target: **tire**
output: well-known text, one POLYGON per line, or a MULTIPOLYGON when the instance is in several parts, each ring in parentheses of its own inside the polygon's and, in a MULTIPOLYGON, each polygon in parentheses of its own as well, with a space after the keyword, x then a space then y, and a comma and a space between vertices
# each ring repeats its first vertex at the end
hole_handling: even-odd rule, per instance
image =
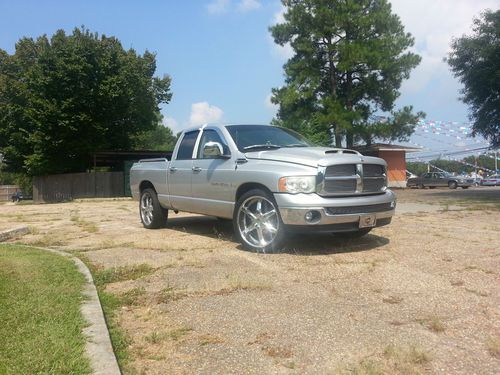
POLYGON ((429 189, 434 189, 437 187, 435 186, 429 186, 429 189))
POLYGON ((449 181, 448 184, 449 189, 456 189, 457 187, 458 186, 456 181, 449 181))
POLYGON ((467 189, 470 187, 468 186, 462 186, 462 189, 467 189))
POLYGON ((422 184, 417 184, 419 185, 416 185, 418 189, 423 189, 426 187, 422 184))
POLYGON ((142 191, 140 197, 139 206, 139 210, 141 221, 144 227, 148 229, 157 229, 165 226, 167 221, 168 214, 168 210, 163 208, 160 204, 158 200, 156 192, 152 188, 147 188, 142 191))
POLYGON ((233 217, 233 223, 235 235, 244 248, 251 251, 265 253, 275 252, 281 249, 284 241, 285 233, 285 227, 281 219, 278 208, 273 196, 269 192, 259 189, 253 189, 243 194, 237 201, 233 217))
POLYGON ((355 239, 360 238, 368 234, 372 229, 373 228, 362 228, 364 229, 360 229, 357 231, 349 232, 345 232, 333 233, 336 237, 344 239, 355 239))

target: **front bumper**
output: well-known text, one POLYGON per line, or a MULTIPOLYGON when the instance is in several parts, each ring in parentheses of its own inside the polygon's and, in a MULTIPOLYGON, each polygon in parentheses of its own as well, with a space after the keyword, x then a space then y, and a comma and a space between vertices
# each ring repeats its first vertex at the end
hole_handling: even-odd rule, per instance
POLYGON ((351 197, 333 198, 324 198, 316 194, 273 194, 278 205, 282 220, 284 224, 309 231, 354 231, 364 227, 376 227, 389 224, 395 212, 396 196, 392 191, 388 190, 383 194, 351 197), (306 220, 306 214, 313 210, 315 214, 314 220, 310 221, 306 220), (372 220, 372 223, 363 223, 367 220, 372 220))

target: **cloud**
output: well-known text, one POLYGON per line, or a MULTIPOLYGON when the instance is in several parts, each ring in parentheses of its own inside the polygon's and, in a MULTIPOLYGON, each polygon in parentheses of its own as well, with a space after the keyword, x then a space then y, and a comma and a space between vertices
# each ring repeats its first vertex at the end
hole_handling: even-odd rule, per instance
POLYGON ((178 122, 173 118, 171 117, 164 117, 162 121, 162 125, 169 128, 175 133, 180 130, 178 122))
POLYGON ((405 0, 391 0, 393 12, 399 15, 406 31, 411 33, 415 39, 415 46, 412 50, 422 57, 421 64, 413 71, 409 80, 404 82, 401 92, 410 94, 418 92, 426 88, 429 83, 439 81, 447 85, 450 91, 458 89, 459 85, 452 76, 447 64, 443 60, 449 52, 452 39, 470 33, 473 19, 486 9, 497 9, 500 3, 498 0, 442 0, 438 1, 432 0, 421 0, 417 2, 412 2, 405 0))
POLYGON ((191 126, 196 126, 201 125, 206 123, 210 123, 219 122, 222 118, 224 114, 223 110, 218 107, 211 105, 207 102, 200 102, 191 104, 191 111, 190 118, 189 122, 191 126))
POLYGON ((267 95, 264 102, 265 107, 273 111, 273 112, 277 112, 279 106, 273 103, 272 103, 271 99, 273 94, 271 93, 267 95))
POLYGON ((230 0, 214 0, 205 6, 209 14, 221 14, 226 13, 229 9, 230 4, 230 0))
POLYGON ((262 6, 260 2, 256 0, 241 0, 238 5, 238 10, 241 12, 246 12, 256 10, 258 9, 262 6))

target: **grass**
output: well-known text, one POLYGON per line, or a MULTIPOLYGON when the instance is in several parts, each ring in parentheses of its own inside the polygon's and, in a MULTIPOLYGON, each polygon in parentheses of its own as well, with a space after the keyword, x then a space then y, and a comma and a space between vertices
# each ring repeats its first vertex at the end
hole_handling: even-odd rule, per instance
POLYGON ((70 220, 76 224, 79 227, 86 232, 91 233, 97 233, 99 230, 98 226, 94 223, 89 221, 87 221, 81 218, 76 214, 70 217, 70 220))
POLYGON ((120 295, 121 305, 124 306, 134 306, 139 305, 143 303, 146 292, 144 288, 134 288, 120 295))
POLYGON ((215 335, 209 334, 205 334, 200 337, 200 345, 203 346, 211 344, 221 344, 225 342, 225 340, 215 335))
POLYGON ((490 354, 494 357, 498 359, 500 359, 500 336, 495 336, 497 337, 490 337, 486 342, 487 347, 490 354))
POLYGON ((131 265, 116 267, 105 269, 93 267, 94 271, 93 274, 96 285, 101 286, 111 283, 116 282, 130 280, 134 280, 151 274, 156 270, 148 264, 138 264, 136 265, 131 265))
POLYGON ((439 317, 435 316, 429 316, 429 317, 422 319, 417 319, 417 322, 428 328, 430 330, 436 333, 440 333, 445 331, 446 327, 443 321, 439 317))
POLYGON ((145 337, 146 341, 151 344, 156 344, 167 340, 178 341, 178 340, 192 331, 193 328, 185 327, 180 328, 168 331, 154 331, 150 334, 145 337))
POLYGON ((89 362, 85 355, 85 340, 82 331, 86 323, 80 312, 80 306, 83 299, 82 292, 85 281, 72 261, 64 257, 28 247, 13 245, 0 245, 0 374, 87 374, 91 372, 89 362))
POLYGON ((403 300, 403 298, 396 296, 387 296, 389 297, 385 297, 381 300, 385 303, 392 304, 398 304, 402 302, 403 300))
POLYGON ((419 347, 414 345, 407 347, 400 347, 393 345, 385 347, 381 358, 368 358, 361 361, 355 366, 340 371, 339 374, 366 375, 423 375, 425 372, 424 366, 431 360, 431 356, 426 351, 419 347))

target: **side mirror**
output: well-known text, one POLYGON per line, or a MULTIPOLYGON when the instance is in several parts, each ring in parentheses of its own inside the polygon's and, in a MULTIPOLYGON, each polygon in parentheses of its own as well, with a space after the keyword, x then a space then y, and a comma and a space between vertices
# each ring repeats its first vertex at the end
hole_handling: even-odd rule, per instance
POLYGON ((203 148, 203 157, 206 158, 227 158, 230 156, 228 155, 224 155, 224 150, 222 145, 218 142, 210 141, 205 144, 203 148))

